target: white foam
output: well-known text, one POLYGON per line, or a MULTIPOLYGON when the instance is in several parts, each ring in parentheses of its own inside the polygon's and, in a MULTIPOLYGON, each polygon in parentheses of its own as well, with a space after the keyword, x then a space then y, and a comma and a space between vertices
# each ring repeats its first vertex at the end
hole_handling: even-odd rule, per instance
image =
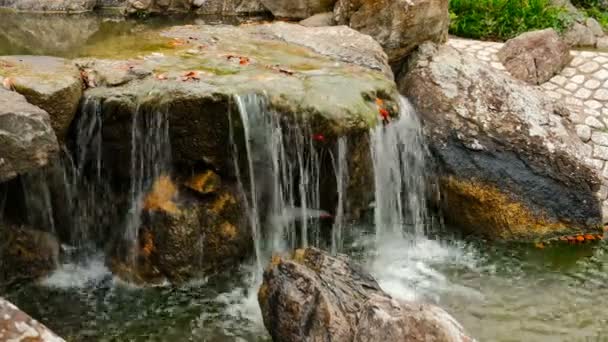
POLYGON ((101 256, 90 259, 84 263, 67 263, 62 265, 48 277, 41 281, 41 285, 56 288, 66 289, 73 288, 81 288, 95 284, 100 282, 108 277, 111 277, 111 272, 105 265, 101 256))

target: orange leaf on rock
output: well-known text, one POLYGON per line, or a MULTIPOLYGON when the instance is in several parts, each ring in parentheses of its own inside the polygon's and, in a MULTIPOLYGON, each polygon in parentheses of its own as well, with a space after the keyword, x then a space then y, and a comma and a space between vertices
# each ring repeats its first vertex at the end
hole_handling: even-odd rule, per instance
POLYGON ((6 78, 4 78, 2 82, 4 88, 8 90, 15 90, 14 81, 12 78, 8 77, 6 78))
POLYGON ((376 105, 380 107, 383 107, 384 103, 384 101, 382 99, 378 98, 376 98, 375 101, 376 105))
POLYGON ((576 240, 580 242, 586 241, 585 240, 585 238, 581 235, 580 235, 576 237, 576 240))
POLYGON ((380 108, 379 111, 380 116, 384 119, 388 119, 390 115, 390 113, 384 108, 380 108))

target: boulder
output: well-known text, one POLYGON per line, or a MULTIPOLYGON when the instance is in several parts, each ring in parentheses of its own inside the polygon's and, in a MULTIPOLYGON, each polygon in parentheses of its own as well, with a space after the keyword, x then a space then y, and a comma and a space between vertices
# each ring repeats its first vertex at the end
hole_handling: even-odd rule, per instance
POLYGON ((63 12, 72 13, 87 12, 93 10, 98 0, 0 0, 0 7, 8 8, 22 12, 63 12))
POLYGON ((187 26, 173 28, 165 32, 164 41, 178 42, 179 46, 164 53, 122 62, 110 68, 102 61, 88 61, 87 75, 96 75, 99 86, 85 90, 86 103, 98 103, 102 114, 104 147, 109 165, 129 165, 132 115, 160 111, 168 113, 173 162, 185 164, 203 163, 213 166, 222 177, 231 171, 233 164, 230 130, 231 116, 236 127, 240 125, 234 95, 258 94, 268 99, 268 110, 274 110, 286 117, 298 118, 305 121, 329 139, 344 135, 364 134, 378 122, 378 110, 375 100, 381 97, 391 113, 397 113, 397 93, 395 83, 385 74, 391 71, 380 48, 372 39, 345 27, 324 29, 303 27, 295 24, 279 23, 238 27, 226 26, 187 26), (131 70, 128 77, 110 78, 112 69, 131 70), (145 70, 157 70, 155 75, 146 74, 145 70), (134 75, 136 69, 143 71, 134 75))
POLYGON ((596 194, 600 185, 597 172, 588 166, 589 151, 577 136, 571 124, 565 117, 569 113, 560 103, 555 103, 538 90, 497 72, 487 65, 450 47, 424 44, 411 60, 399 82, 399 89, 410 99, 422 118, 427 139, 438 166, 446 219, 467 230, 490 238, 527 241, 581 232, 596 233, 600 225, 602 216, 596 194))
POLYGON ((130 246, 128 240, 116 248, 110 262, 113 271, 126 280, 136 283, 156 283, 166 279, 174 283, 181 283, 196 276, 213 274, 239 265, 242 260, 250 255, 252 242, 242 201, 237 191, 226 186, 213 190, 207 186, 207 192, 193 197, 180 190, 174 181, 166 176, 160 176, 144 199, 142 218, 138 236, 139 242, 138 246, 130 246))
POLYGON ((300 25, 307 27, 322 27, 333 26, 335 25, 335 21, 333 16, 333 12, 326 12, 322 13, 316 14, 308 18, 300 21, 300 25))
POLYGON ((338 0, 335 7, 334 12, 336 22, 341 25, 347 25, 360 32, 371 36, 381 44, 388 56, 391 65, 396 66, 420 44, 428 40, 439 43, 447 40, 449 23, 448 0, 338 0))
POLYGON ((15 92, 8 91, 0 88, 0 182, 4 182, 16 176, 42 167, 48 164, 51 156, 59 150, 57 139, 52 129, 48 114, 43 110, 33 105, 29 104, 23 96, 15 92))
POLYGON ((17 341, 40 342, 64 342, 66 341, 55 334, 45 326, 34 319, 6 300, 0 297, 0 340, 5 341, 17 341))
POLYGON ((258 298, 265 325, 273 340, 277 342, 286 341, 292 342, 307 341, 383 341, 387 342, 408 341, 472 341, 463 331, 462 327, 445 311, 433 305, 400 301, 391 297, 382 290, 372 276, 342 255, 333 257, 324 252, 314 248, 295 251, 292 259, 274 257, 264 274, 264 279, 258 294, 258 298))
POLYGON ((60 247, 58 240, 52 234, 42 231, 23 227, 5 226, 0 226, 0 285, 5 285, 20 281, 33 280, 39 279, 47 275, 57 267, 59 255, 60 247))
POLYGON ((591 29, 581 23, 575 22, 571 27, 567 29, 563 36, 565 42, 571 46, 584 47, 595 47, 597 40, 597 38, 591 29))
POLYGON ((297 19, 303 19, 315 14, 330 11, 333 9, 336 0, 294 0, 290 1, 276 0, 260 0, 265 7, 276 17, 280 18, 297 19))
POLYGON ((19 93, 25 96, 27 101, 43 109, 49 114, 52 126, 57 136, 60 140, 64 139, 75 115, 82 95, 82 84, 79 70, 69 61, 61 58, 41 56, 5 56, 0 58, 0 75, 9 80, 13 88, 19 93))
POLYGON ((570 54, 569 46, 561 40, 556 31, 552 29, 544 29, 546 30, 534 31, 525 33, 507 41, 498 52, 498 57, 510 74, 516 78, 535 85, 539 85, 547 81, 569 64, 573 57, 570 54))

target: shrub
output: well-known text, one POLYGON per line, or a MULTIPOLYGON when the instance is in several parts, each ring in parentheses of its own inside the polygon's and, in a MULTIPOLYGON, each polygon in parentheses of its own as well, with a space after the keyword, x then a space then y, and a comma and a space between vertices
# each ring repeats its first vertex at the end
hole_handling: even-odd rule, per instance
POLYGON ((478 39, 506 40, 528 31, 549 28, 553 28, 561 33, 570 23, 570 17, 565 9, 552 6, 545 0, 450 0, 450 15, 451 19, 450 32, 455 35, 463 37, 478 39))
POLYGON ((580 8, 590 17, 594 18, 603 26, 604 30, 608 30, 608 10, 605 9, 605 0, 573 0, 572 2, 576 7, 580 8))

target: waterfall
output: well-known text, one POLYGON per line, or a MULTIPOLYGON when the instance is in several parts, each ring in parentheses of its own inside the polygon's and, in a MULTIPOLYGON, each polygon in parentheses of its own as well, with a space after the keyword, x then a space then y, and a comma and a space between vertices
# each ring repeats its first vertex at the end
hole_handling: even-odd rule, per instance
MULTIPOLYGON (((242 177, 239 165, 240 155, 233 138, 235 168, 241 189, 247 188, 249 195, 246 204, 255 247, 257 269, 261 271, 264 264, 274 252, 282 252, 309 245, 309 238, 319 233, 318 218, 328 214, 320 210, 320 158, 313 141, 311 129, 305 124, 281 119, 281 115, 270 110, 266 97, 255 94, 235 96, 245 141, 247 177, 242 177)), ((235 124, 231 121, 231 137, 235 134, 235 124)), ((318 244, 318 237, 312 243, 318 244)))
POLYGON ((398 119, 386 125, 378 125, 370 134, 370 145, 374 171, 375 191, 375 202, 374 221, 377 240, 379 244, 397 239, 402 239, 404 232, 416 238, 424 237, 424 222, 426 218, 425 193, 426 193, 425 162, 426 151, 423 139, 420 123, 412 106, 405 97, 400 97, 400 115, 398 119))
POLYGON ((338 140, 337 156, 332 155, 332 165, 333 165, 336 178, 336 188, 338 196, 334 222, 332 229, 331 252, 334 254, 342 252, 343 246, 343 230, 345 223, 345 203, 347 194, 348 178, 348 167, 347 156, 348 142, 347 137, 340 137, 338 140))

